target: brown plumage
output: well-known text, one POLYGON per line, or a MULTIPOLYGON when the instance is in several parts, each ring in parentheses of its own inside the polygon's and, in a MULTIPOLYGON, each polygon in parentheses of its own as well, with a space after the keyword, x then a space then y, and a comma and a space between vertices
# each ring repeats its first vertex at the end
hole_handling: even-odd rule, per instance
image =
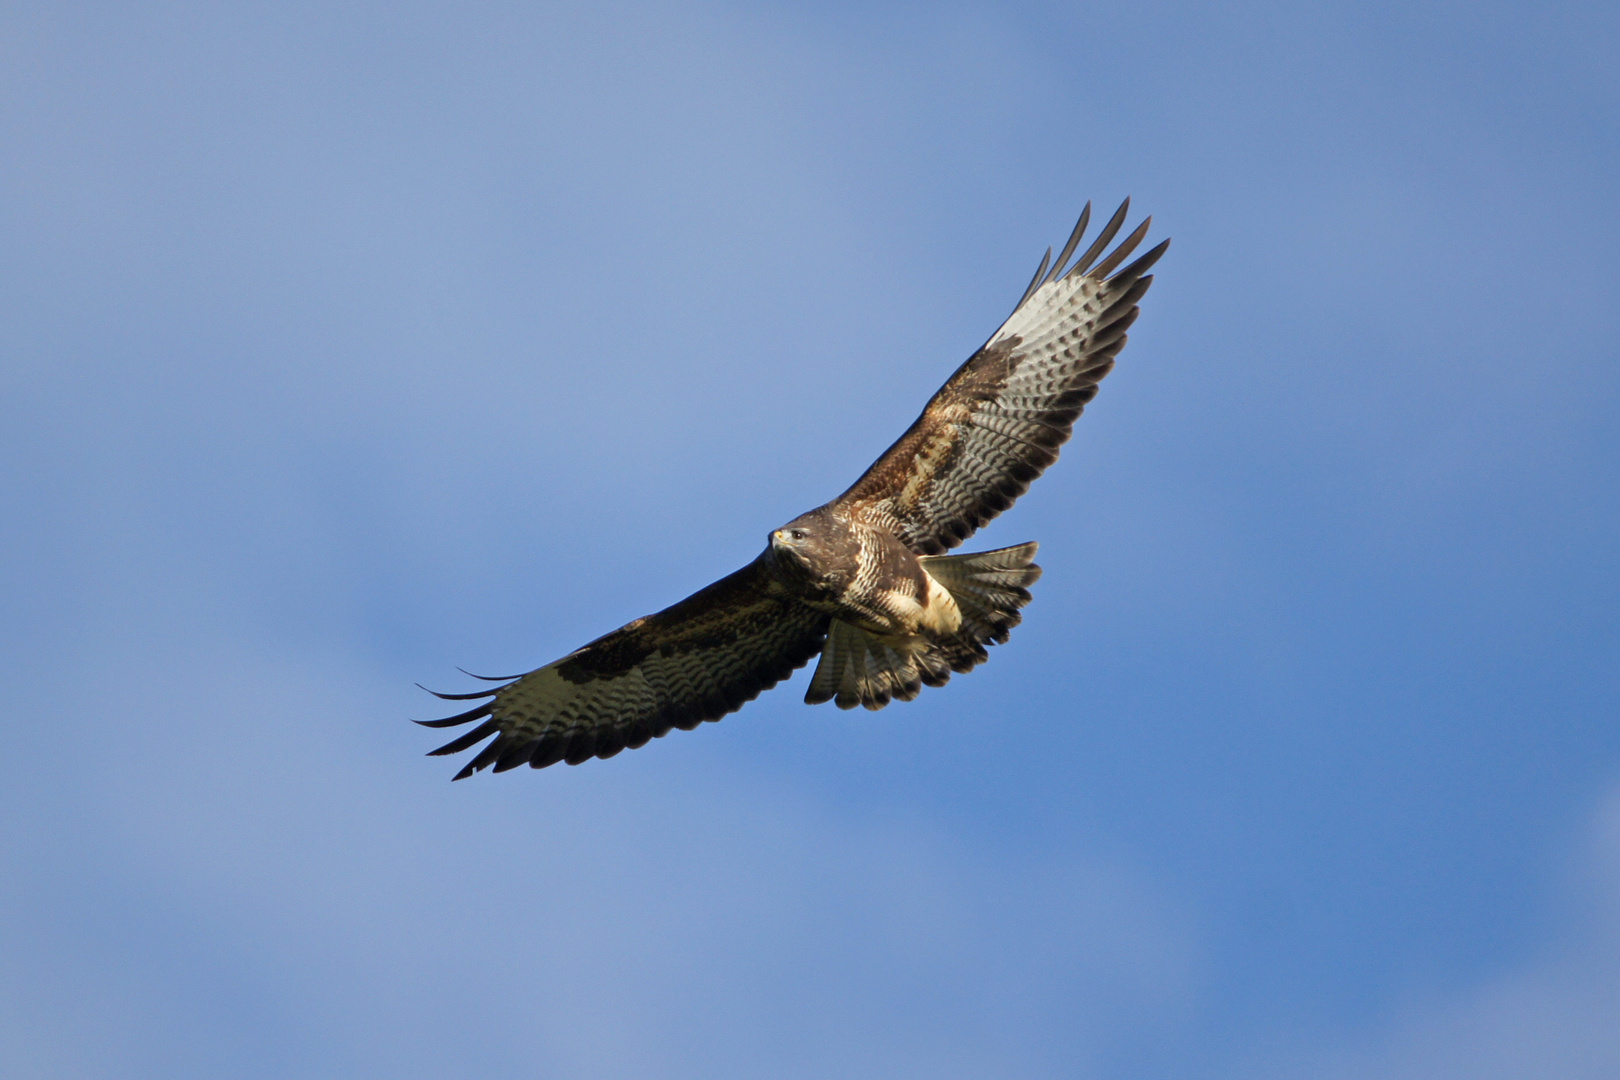
POLYGON ((637 620, 556 661, 486 692, 439 697, 483 702, 459 716, 419 723, 439 728, 483 721, 433 754, 455 754, 491 738, 455 779, 490 766, 497 772, 523 765, 580 764, 728 714, 821 654, 805 700, 879 709, 895 697, 906 701, 987 659, 986 645, 1005 642, 1040 573, 1033 543, 967 555, 944 554, 1009 506, 1051 462, 1118 354, 1152 279, 1146 272, 1169 246, 1166 240, 1119 270, 1147 233, 1149 218, 1098 263, 1126 219, 1127 199, 1078 261, 1066 266, 1089 222, 1089 203, 1057 260, 1048 253, 1009 319, 936 393, 915 423, 843 495, 774 531, 764 552, 751 564, 663 611, 637 620))

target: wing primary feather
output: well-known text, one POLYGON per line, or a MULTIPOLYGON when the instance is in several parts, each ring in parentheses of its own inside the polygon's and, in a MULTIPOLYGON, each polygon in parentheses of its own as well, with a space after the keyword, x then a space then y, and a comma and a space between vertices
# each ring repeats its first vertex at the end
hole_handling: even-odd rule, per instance
POLYGON ((1140 244, 1151 224, 1152 219, 1150 215, 1106 258, 1090 272, 1097 279, 1105 279, 1140 244))
POLYGON ((488 736, 499 732, 499 722, 492 718, 477 728, 438 748, 429 752, 427 756, 445 756, 455 754, 469 748, 488 736))
POLYGON ((475 757, 468 762, 463 773, 480 771, 498 760, 511 749, 514 739, 510 734, 503 732, 482 749, 475 757))
POLYGON ((419 683, 415 683, 419 688, 442 700, 473 700, 495 696, 500 691, 494 690, 460 694, 449 694, 433 691, 419 683))
MULTIPOLYGON (((1106 343, 1105 332, 1115 331, 1117 323, 1128 316, 1129 312, 1145 294, 1154 278, 1150 275, 1137 279, 1119 297, 1111 299, 1109 305, 1097 319, 1099 327, 1097 333, 1096 348, 1106 343)), ((1118 327, 1119 332, 1123 332, 1124 327, 1118 327)))
POLYGON ((1129 305, 1123 312, 1098 334, 1096 340, 1099 353, 1125 334, 1140 315, 1140 308, 1136 306, 1136 301, 1140 299, 1140 295, 1132 299, 1129 305))
POLYGON ((504 772, 528 763, 533 756, 538 746, 537 742, 525 740, 518 740, 501 753, 495 762, 493 771, 497 773, 504 772))
POLYGON ((532 769, 545 768, 562 760, 567 748, 566 740, 557 739, 542 744, 528 763, 532 769))
POLYGON ((1167 238, 1151 249, 1117 274, 1113 280, 1122 283, 1141 276, 1156 263, 1168 248, 1171 241, 1167 238))
POLYGON ((1042 282, 1050 263, 1052 250, 1049 246, 1037 270, 1025 292, 1015 306, 1014 311, 1021 307, 1037 289, 1042 282))
POLYGON ((464 713, 441 719, 413 722, 425 727, 440 728, 458 726, 489 715, 493 707, 493 702, 485 702, 477 707, 464 713))
POLYGON ((595 734, 589 731, 577 731, 569 741, 563 761, 569 765, 579 765, 595 756, 595 750, 597 742, 595 734))
POLYGON ((1088 224, 1091 211, 1091 204, 1088 200, 1071 235, 1053 264, 1050 272, 1043 283, 1060 279, 1064 272, 1065 265, 1082 238, 1088 224))
POLYGON ((595 756, 604 760, 614 756, 626 748, 627 743, 626 734, 623 729, 611 729, 599 733, 595 750, 595 756))
POLYGON ((482 681, 497 682, 508 682, 522 677, 522 674, 514 675, 494 677, 478 675, 470 672, 465 669, 458 666, 457 670, 471 677, 482 681))
POLYGON ((1086 273, 1094 260, 1100 255, 1120 229, 1127 215, 1130 203, 1128 196, 1105 226, 1098 236, 1064 277, 1086 273))

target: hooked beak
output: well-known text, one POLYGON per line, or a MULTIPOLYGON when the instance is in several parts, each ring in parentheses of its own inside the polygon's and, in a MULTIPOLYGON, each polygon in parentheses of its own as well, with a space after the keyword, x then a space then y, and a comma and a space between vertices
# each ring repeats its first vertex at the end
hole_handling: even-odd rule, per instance
POLYGON ((777 529, 770 534, 770 549, 774 556, 796 562, 801 558, 801 554, 797 546, 790 540, 788 531, 784 529, 777 529))

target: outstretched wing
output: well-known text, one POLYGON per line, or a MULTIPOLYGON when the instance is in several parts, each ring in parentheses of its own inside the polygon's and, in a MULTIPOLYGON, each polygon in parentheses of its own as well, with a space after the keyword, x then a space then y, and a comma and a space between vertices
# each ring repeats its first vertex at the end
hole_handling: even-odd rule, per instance
POLYGON ((1003 326, 935 394, 920 417, 837 502, 875 522, 886 524, 918 554, 939 554, 955 546, 1014 502, 1058 455, 1058 447, 1070 437, 1072 425, 1114 363, 1152 279, 1146 272, 1168 248, 1168 239, 1123 269, 1116 270, 1145 237, 1151 218, 1144 220, 1110 255, 1096 261, 1123 224, 1129 205, 1128 198, 1083 255, 1070 267, 1065 267, 1089 222, 1089 204, 1055 264, 1049 249, 1023 298, 1003 326))
POLYGON ((638 747, 676 727, 687 730, 735 711, 806 663, 822 649, 829 617, 802 604, 779 588, 762 565, 764 557, 661 612, 637 620, 556 661, 487 693, 437 696, 453 699, 492 698, 471 711, 441 720, 419 722, 429 727, 446 727, 483 720, 480 725, 431 754, 455 754, 495 736, 454 778, 459 780, 492 764, 496 773, 525 764, 538 769, 564 760, 571 765, 638 747))

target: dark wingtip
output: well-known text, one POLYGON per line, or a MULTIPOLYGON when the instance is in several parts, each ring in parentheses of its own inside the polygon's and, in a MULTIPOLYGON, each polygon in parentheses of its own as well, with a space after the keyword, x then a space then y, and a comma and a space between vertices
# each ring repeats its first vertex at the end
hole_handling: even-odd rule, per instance
POLYGON ((459 694, 450 694, 433 691, 422 684, 416 683, 417 687, 442 700, 474 700, 494 696, 500 691, 496 690, 459 694))
POLYGON ((1170 240, 1167 238, 1141 256, 1116 274, 1113 280, 1117 282, 1125 282, 1142 277, 1160 258, 1170 246, 1170 240))
POLYGON ((1042 284, 1061 279, 1065 271, 1067 262, 1081 239, 1089 222, 1091 211, 1091 202, 1088 200, 1068 240, 1053 264, 1042 284))
POLYGON ((436 728, 452 727, 471 722, 486 716, 491 712, 494 703, 486 702, 464 713, 440 719, 424 721, 417 720, 413 722, 425 727, 436 728))
POLYGON ((514 680, 522 677, 522 674, 516 675, 494 677, 478 675, 470 672, 465 669, 458 666, 457 670, 471 677, 482 681, 499 682, 505 682, 514 680))
POLYGON ((1099 234, 1085 252, 1065 274, 1065 278, 1076 275, 1085 275, 1093 263, 1115 236, 1127 217, 1131 200, 1127 196, 1099 234))
POLYGON ((1024 293, 1015 306, 1014 311, 1018 310, 1037 290, 1043 282, 1051 262, 1052 248, 1048 247, 1036 271, 1024 293))
POLYGON ((1131 234, 1117 246, 1115 250, 1093 268, 1090 273, 1097 278, 1105 278, 1135 250, 1145 236, 1151 225, 1152 217, 1150 216, 1143 220, 1131 234))
POLYGON ((498 721, 491 719, 470 732, 465 733, 448 743, 428 752, 428 756, 447 756, 466 750, 480 741, 498 733, 499 729, 498 721))

